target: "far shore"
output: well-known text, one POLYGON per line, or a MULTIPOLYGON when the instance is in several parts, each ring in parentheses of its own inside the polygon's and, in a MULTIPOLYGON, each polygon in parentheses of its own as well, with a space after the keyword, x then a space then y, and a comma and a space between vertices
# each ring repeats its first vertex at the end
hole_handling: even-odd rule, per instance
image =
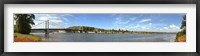
MULTIPOLYGON (((96 33, 87 33, 90 34, 177 34, 173 32, 140 32, 128 33, 130 32, 126 33, 128 32, 122 33, 109 33, 100 32, 96 33)), ((61 33, 74 33, 72 32, 52 32, 48 34, 61 33)), ((38 33, 45 34, 45 32, 30 32, 33 33, 38 33)), ((78 33, 77 31, 76 33, 78 33)), ((84 34, 84 33, 83 32, 83 34, 84 34)))

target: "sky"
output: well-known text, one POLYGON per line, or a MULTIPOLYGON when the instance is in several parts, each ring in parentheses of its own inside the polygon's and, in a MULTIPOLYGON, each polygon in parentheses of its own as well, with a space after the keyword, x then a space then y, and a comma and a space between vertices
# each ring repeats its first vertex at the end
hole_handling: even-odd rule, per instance
POLYGON ((158 32, 177 32, 181 30, 180 28, 182 20, 183 20, 183 15, 186 15, 184 14, 34 14, 35 16, 35 21, 34 19, 35 25, 33 25, 33 28, 44 28, 44 22, 43 24, 41 23, 49 19, 50 28, 65 28, 73 26, 87 26, 99 28, 108 29, 120 29, 132 31, 141 31, 158 32))

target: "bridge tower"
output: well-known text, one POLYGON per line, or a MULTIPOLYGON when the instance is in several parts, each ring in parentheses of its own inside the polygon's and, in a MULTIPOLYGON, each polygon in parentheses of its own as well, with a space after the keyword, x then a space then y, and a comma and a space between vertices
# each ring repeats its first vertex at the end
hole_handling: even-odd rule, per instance
POLYGON ((48 40, 49 38, 49 20, 45 21, 45 36, 48 40))

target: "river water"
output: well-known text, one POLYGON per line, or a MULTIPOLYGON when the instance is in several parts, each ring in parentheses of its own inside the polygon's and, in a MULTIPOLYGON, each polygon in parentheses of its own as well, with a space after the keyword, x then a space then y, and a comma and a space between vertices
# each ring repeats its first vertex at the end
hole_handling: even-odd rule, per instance
MULTIPOLYGON (((48 40, 45 41, 50 42, 174 42, 176 35, 177 34, 108 34, 98 33, 100 34, 96 33, 50 33, 49 36, 50 36, 48 40)), ((44 37, 44 33, 30 33, 34 35, 40 36, 44 39, 45 39, 44 37)))

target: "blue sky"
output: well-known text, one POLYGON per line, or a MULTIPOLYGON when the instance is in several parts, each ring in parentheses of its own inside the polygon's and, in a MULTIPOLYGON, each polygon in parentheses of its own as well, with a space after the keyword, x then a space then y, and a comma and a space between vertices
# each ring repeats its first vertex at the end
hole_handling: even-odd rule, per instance
POLYGON ((100 28, 107 29, 120 29, 134 31, 143 31, 160 32, 176 32, 181 30, 179 29, 181 25, 182 20, 183 20, 182 16, 186 14, 33 14, 37 17, 36 18, 34 21, 38 28, 43 28, 42 23, 40 27, 39 25, 41 24, 38 24, 46 20, 50 20, 50 28, 66 28, 72 26, 88 26, 100 28))

